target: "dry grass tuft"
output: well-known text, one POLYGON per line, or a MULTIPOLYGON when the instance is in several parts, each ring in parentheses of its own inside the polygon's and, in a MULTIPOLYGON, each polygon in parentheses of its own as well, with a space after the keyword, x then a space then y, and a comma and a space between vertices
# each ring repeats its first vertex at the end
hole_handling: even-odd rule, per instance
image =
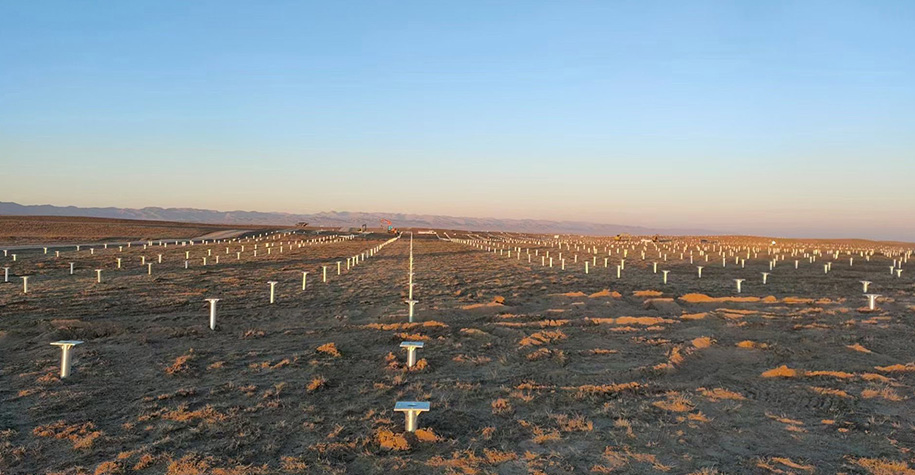
POLYGON ((498 465, 505 462, 517 459, 517 454, 510 452, 504 452, 497 450, 484 448, 483 450, 485 458, 487 463, 491 465, 498 465))
POLYGON ((786 457, 770 457, 768 458, 758 460, 756 466, 774 473, 782 474, 787 473, 794 473, 792 472, 787 472, 777 467, 779 466, 786 467, 797 470, 801 470, 807 472, 814 472, 816 468, 812 465, 806 465, 797 463, 786 457))
POLYGON ((541 427, 537 426, 533 426, 532 429, 534 435, 533 442, 537 444, 542 444, 548 442, 554 441, 558 441, 562 439, 561 435, 558 431, 550 429, 545 429, 541 427))
POLYGON ((96 440, 103 436, 103 432, 94 430, 95 426, 90 422, 80 424, 68 425, 65 421, 61 420, 54 423, 37 427, 33 431, 34 435, 40 437, 51 437, 57 439, 63 439, 71 441, 74 449, 87 449, 92 447, 96 440))
POLYGON ((721 297, 715 298, 704 294, 696 293, 689 293, 678 298, 681 300, 688 303, 719 303, 730 302, 743 303, 760 302, 760 297, 721 297))
POLYGON ((915 363, 907 363, 906 365, 898 364, 880 367, 880 366, 875 367, 876 370, 883 372, 915 372, 915 363))
POLYGON ((124 468, 118 462, 114 461, 106 461, 99 464, 94 471, 94 475, 114 475, 124 473, 124 468))
POLYGON ((441 440, 433 431, 432 429, 417 429, 414 433, 417 439, 422 442, 435 442, 441 440))
POLYGON ((184 374, 190 371, 189 363, 194 359, 194 352, 192 348, 187 353, 176 358, 172 365, 166 367, 165 372, 171 375, 184 374))
POLYGON ((705 388, 698 388, 697 390, 701 395, 714 402, 722 400, 743 400, 746 398, 739 393, 720 388, 715 388, 710 390, 705 388))
POLYGON ((652 290, 643 290, 639 291, 633 291, 633 295, 637 297, 659 297, 663 295, 663 292, 652 290))
POLYGON ((784 365, 780 366, 780 367, 763 372, 761 376, 765 378, 773 378, 777 377, 792 378, 798 376, 798 373, 799 372, 784 365))
POLYGON ((676 320, 658 317, 638 317, 624 316, 622 317, 614 318, 590 317, 586 318, 587 321, 596 324, 636 325, 651 326, 662 324, 676 323, 676 320))
POLYGON ((864 353, 872 353, 872 351, 866 348, 859 343, 857 343, 853 345, 847 345, 847 348, 852 349, 852 350, 864 353))
POLYGON ((768 345, 764 343, 760 343, 749 340, 743 340, 735 345, 740 348, 751 349, 761 349, 768 348, 768 345))
POLYGON ((679 393, 673 392, 667 394, 667 399, 663 401, 655 401, 652 405, 671 412, 686 412, 690 411, 694 408, 694 404, 685 396, 679 393))
POLYGON ((281 463, 280 467, 282 471, 289 473, 298 473, 306 471, 309 467, 307 463, 303 460, 299 458, 288 456, 282 456, 281 459, 281 463))
POLYGON ((701 349, 710 347, 714 342, 711 338, 707 337, 699 337, 692 340, 692 345, 696 348, 701 349))
POLYGON ((862 390, 861 395, 863 399, 881 398, 885 400, 897 402, 903 400, 903 397, 899 395, 896 391, 889 387, 877 388, 879 389, 870 388, 862 390))
POLYGON ((315 376, 309 383, 306 388, 307 392, 314 392, 326 386, 327 380, 322 376, 315 376))
POLYGON ((425 335, 420 334, 416 333, 409 333, 403 332, 396 335, 401 339, 407 341, 427 341, 431 339, 431 338, 425 335))
POLYGON ((705 312, 702 313, 700 313, 684 314, 680 315, 680 319, 683 320, 698 320, 703 319, 709 314, 705 312))
POLYGON ((592 298, 609 297, 616 298, 620 298, 623 296, 619 292, 615 291, 609 291, 609 289, 604 289, 604 290, 591 294, 587 297, 592 298))
POLYGON ((578 386, 562 387, 563 390, 568 390, 577 391, 581 393, 611 394, 640 388, 642 386, 637 382, 628 382, 628 383, 597 385, 584 385, 578 386))
POLYGON ((507 399, 499 398, 491 402, 492 414, 510 414, 513 410, 510 403, 507 399))
POLYGON ((553 331, 544 331, 538 332, 526 337, 522 338, 519 343, 520 347, 529 346, 537 346, 552 343, 567 338, 566 334, 559 330, 553 331))
POLYGON ((400 323, 373 323, 364 325, 363 328, 389 331, 392 330, 407 330, 420 327, 425 328, 447 328, 448 326, 443 323, 435 321, 424 321, 426 322, 400 323))
POLYGON ((227 416, 216 411, 212 406, 208 405, 201 409, 194 411, 187 411, 187 404, 181 404, 175 410, 161 414, 161 419, 166 420, 170 420, 180 422, 189 422, 198 419, 200 419, 207 423, 214 423, 226 420, 227 416))
POLYGON ((317 347, 316 351, 332 356, 336 358, 341 356, 341 355, 334 342, 330 342, 317 347))
POLYGON ((884 459, 866 458, 853 459, 853 463, 867 470, 871 475, 915 475, 915 469, 911 469, 905 461, 893 461, 884 459))
POLYGON ((836 389, 823 387, 813 386, 809 386, 808 388, 813 391, 820 394, 827 395, 835 396, 843 398, 852 398, 846 391, 836 389))
POLYGON ((383 448, 390 450, 404 451, 410 448, 409 443, 403 435, 397 434, 386 428, 381 428, 376 431, 376 442, 383 448))
POLYGON ((599 348, 593 348, 595 349, 585 350, 583 354, 594 355, 601 355, 618 354, 619 352, 618 350, 599 348))
POLYGON ((555 414, 551 416, 556 422, 561 432, 591 432, 593 429, 593 423, 582 416, 578 415, 573 417, 563 414, 555 414))

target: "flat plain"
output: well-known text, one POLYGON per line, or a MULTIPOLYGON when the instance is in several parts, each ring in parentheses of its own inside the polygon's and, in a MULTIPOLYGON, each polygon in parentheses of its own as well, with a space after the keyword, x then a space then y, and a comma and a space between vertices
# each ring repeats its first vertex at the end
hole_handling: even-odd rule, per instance
POLYGON ((10 283, 0 283, 0 473, 122 474, 410 473, 483 474, 646 473, 915 473, 915 405, 911 394, 915 379, 915 282, 908 264, 913 246, 900 243, 805 241, 739 237, 672 237, 659 240, 460 232, 413 235, 415 322, 408 323, 406 303, 411 234, 407 233, 348 269, 345 261, 393 239, 386 234, 349 235, 253 231, 224 242, 182 244, 65 248, 59 257, 40 249, 18 250, 16 261, 0 256, 3 267, 10 267, 10 283), (392 411, 396 400, 430 401, 415 433, 404 432, 404 415, 392 411), (82 340, 74 350, 73 375, 61 380, 59 340, 82 340), (400 341, 424 341, 416 367, 407 370, 400 341), (219 298, 217 328, 210 331, 207 298, 219 298), (879 297, 870 311, 861 280, 879 297), (276 282, 276 302, 270 305, 268 280, 276 282), (28 293, 23 293, 21 275, 30 275, 28 293))

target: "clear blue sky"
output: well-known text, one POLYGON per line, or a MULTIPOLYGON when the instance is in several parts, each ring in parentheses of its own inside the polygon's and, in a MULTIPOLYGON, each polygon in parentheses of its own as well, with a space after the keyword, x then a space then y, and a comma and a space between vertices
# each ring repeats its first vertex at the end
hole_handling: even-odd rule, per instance
POLYGON ((328 210, 409 212, 456 215, 583 220, 637 225, 690 227, 759 234, 915 238, 915 1, 655 1, 409 1, 243 2, 221 1, 2 1, 0 9, 0 201, 89 206, 166 206, 304 212, 328 210))

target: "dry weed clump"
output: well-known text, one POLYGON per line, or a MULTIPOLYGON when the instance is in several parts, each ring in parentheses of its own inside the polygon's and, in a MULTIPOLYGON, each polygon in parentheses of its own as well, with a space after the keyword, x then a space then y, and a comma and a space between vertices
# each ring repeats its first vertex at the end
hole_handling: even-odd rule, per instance
POLYGON ((852 463, 867 470, 872 475, 915 475, 915 469, 910 468, 908 464, 903 461, 893 461, 885 459, 867 458, 852 459, 852 463))
POLYGON ((497 322, 496 325, 499 326, 513 328, 534 327, 538 327, 542 328, 563 326, 569 323, 569 320, 557 319, 544 319, 546 320, 541 320, 529 322, 497 322))
POLYGON ((616 318, 602 317, 587 317, 586 321, 596 324, 636 325, 649 326, 674 323, 677 321, 676 320, 658 317, 638 317, 624 316, 616 318))
POLYGON ((876 366, 875 369, 882 372, 888 372, 892 373, 897 372, 915 372, 915 362, 904 364, 897 364, 886 366, 876 366))
POLYGON ((637 297, 659 297, 663 295, 663 292, 659 291, 651 290, 642 290, 640 291, 633 291, 633 295, 637 297))
POLYGON ((505 301, 504 297, 496 296, 491 302, 465 305, 460 308, 463 310, 467 310, 480 308, 499 307, 503 306, 505 301))
POLYGON ((903 397, 898 394, 894 389, 887 387, 883 387, 881 388, 870 388, 862 390, 861 397, 865 399, 881 398, 885 400, 896 402, 903 400, 903 397))
POLYGON ((701 313, 683 314, 678 317, 682 320, 700 320, 705 318, 708 314, 707 312, 703 312, 701 313))
POLYGON ((474 451, 469 449, 452 453, 450 458, 445 458, 441 456, 434 456, 425 462, 428 467, 448 469, 447 473, 471 475, 485 473, 480 469, 485 466, 495 466, 518 458, 517 454, 510 452, 504 452, 493 449, 483 448, 483 457, 478 456, 474 451))
POLYGON ((708 348, 715 342, 709 337, 699 337, 692 340, 692 344, 695 348, 699 349, 708 348))
POLYGON ((441 440, 440 437, 435 434, 432 429, 418 429, 413 433, 419 441, 424 442, 435 442, 441 440))
POLYGON ((623 296, 619 292, 615 291, 609 291, 609 289, 602 289, 604 290, 591 294, 587 297, 592 298, 596 298, 607 297, 616 298, 620 298, 623 296))
POLYGON ((378 444, 383 448, 390 450, 402 451, 410 449, 409 443, 403 435, 397 434, 386 428, 380 428, 376 431, 376 435, 375 437, 378 444))
POLYGON ((786 467, 797 470, 801 470, 807 472, 814 472, 816 468, 812 465, 806 465, 795 462, 788 458, 784 457, 770 457, 757 460, 756 466, 775 473, 790 473, 776 467, 780 466, 786 467))
POLYGON ((545 429, 536 425, 531 427, 534 437, 531 441, 537 444, 542 444, 553 441, 558 441, 562 439, 561 435, 558 431, 550 429, 545 429))
POLYGON ((114 475, 124 473, 124 469, 119 462, 115 461, 104 461, 98 465, 93 473, 95 475, 114 475))
POLYGON ((737 343, 736 346, 740 348, 749 349, 764 349, 768 348, 768 344, 764 343, 755 342, 750 340, 744 340, 737 343))
POLYGON ((322 376, 315 376, 308 384, 306 387, 307 392, 311 393, 317 391, 322 388, 326 387, 327 380, 322 376))
POLYGON ((211 457, 203 457, 196 454, 188 454, 178 459, 170 459, 167 469, 166 475, 257 475, 269 473, 266 465, 260 467, 245 465, 238 465, 234 467, 224 468, 214 466, 214 459, 211 457))
POLYGON ((165 369, 166 374, 173 375, 185 374, 189 372, 190 368, 189 364, 195 357, 193 349, 189 349, 187 353, 176 358, 172 364, 165 369))
POLYGON ((735 303, 745 303, 760 302, 760 297, 711 297, 707 295, 699 293, 688 293, 678 298, 681 300, 688 303, 724 303, 728 302, 735 303))
POLYGON ((407 341, 427 341, 432 339, 428 336, 416 333, 409 333, 403 332, 397 334, 398 338, 407 341))
POLYGON ((244 332, 241 337, 243 339, 253 339, 262 338, 265 336, 265 332, 260 330, 254 329, 249 329, 244 332))
POLYGON ((571 417, 565 414, 553 414, 551 416, 556 422, 561 432, 589 432, 593 430, 593 423, 582 416, 578 415, 571 417))
POLYGON ((308 464, 302 459, 290 456, 281 456, 281 462, 280 467, 283 472, 292 473, 298 473, 303 472, 309 468, 308 464))
POLYGON ((68 425, 65 421, 61 420, 51 424, 36 427, 33 431, 34 435, 40 437, 51 437, 57 439, 64 439, 72 442, 74 449, 86 449, 92 447, 96 440, 103 436, 103 432, 94 430, 95 426, 90 422, 79 424, 68 425))
POLYGON ((864 353, 872 353, 872 351, 866 348, 859 343, 855 343, 857 344, 850 345, 846 345, 846 347, 855 351, 856 351, 864 353))
POLYGON ((698 388, 697 391, 703 396, 713 402, 716 402, 722 400, 745 400, 744 396, 738 393, 721 388, 705 389, 707 388, 698 388))
POLYGON ((835 396, 843 398, 852 398, 846 391, 836 389, 816 386, 809 386, 808 389, 819 394, 826 395, 835 396))
POLYGON ((507 399, 499 398, 491 402, 492 413, 497 415, 504 414, 509 414, 513 411, 512 407, 510 403, 507 399))
POLYGON ((342 356, 336 346, 334 342, 330 342, 317 347, 316 351, 329 355, 336 358, 342 356))
POLYGON ((624 447, 620 450, 614 447, 608 446, 602 455, 604 461, 604 465, 596 465, 590 469, 592 473, 617 473, 626 467, 633 463, 637 463, 650 464, 654 470, 665 472, 671 471, 671 467, 660 463, 655 455, 651 454, 639 453, 634 452, 628 447, 624 447))
POLYGON ((549 357, 553 352, 547 348, 540 348, 535 351, 526 355, 526 358, 531 361, 536 361, 545 358, 549 357))
POLYGON ((601 355, 618 354, 619 352, 618 350, 599 348, 594 348, 589 350, 583 350, 583 354, 590 355, 601 355))
POLYGON ((781 366, 764 372, 760 375, 765 378, 773 378, 778 377, 789 378, 798 377, 798 371, 787 367, 785 364, 781 366))
POLYGON ((201 409, 194 411, 187 411, 188 404, 181 404, 175 410, 168 412, 164 412, 159 417, 164 420, 170 420, 180 422, 187 422, 199 419, 207 423, 215 423, 227 420, 227 416, 215 410, 212 406, 208 405, 201 409))
POLYGON ((16 446, 10 441, 18 432, 10 428, 4 430, 0 430, 0 466, 8 465, 12 465, 19 462, 25 457, 27 450, 25 446, 16 446))
POLYGON ((551 343, 568 338, 560 329, 555 331, 544 331, 535 333, 520 340, 519 345, 523 347, 526 346, 537 346, 551 343))
POLYGON ((478 329, 474 328, 462 328, 459 333, 469 336, 488 337, 493 336, 488 333, 478 329))
POLYGON ((393 330, 407 330, 420 327, 425 328, 447 328, 447 324, 431 320, 431 321, 407 323, 373 323, 364 325, 362 328, 388 331, 393 330))
POLYGON ((854 373, 850 373, 839 371, 826 371, 823 370, 819 371, 808 371, 802 372, 802 375, 809 377, 818 377, 822 376, 829 377, 833 377, 839 379, 850 379, 855 377, 854 373))
POLYGON ((874 373, 862 373, 860 376, 863 380, 872 382, 874 381, 879 382, 888 383, 892 381, 892 379, 882 375, 874 373))
POLYGON ((785 425, 785 429, 791 432, 808 432, 802 427, 804 423, 798 420, 766 413, 766 416, 771 419, 775 420, 785 425))
POLYGON ((679 393, 671 392, 666 395, 667 399, 663 401, 657 401, 651 404, 657 407, 672 412, 687 412, 692 410, 696 406, 687 397, 679 393))
POLYGON ((557 296, 561 296, 573 298, 582 297, 586 297, 586 294, 580 291, 570 291, 572 292, 568 292, 559 294, 551 294, 557 296))

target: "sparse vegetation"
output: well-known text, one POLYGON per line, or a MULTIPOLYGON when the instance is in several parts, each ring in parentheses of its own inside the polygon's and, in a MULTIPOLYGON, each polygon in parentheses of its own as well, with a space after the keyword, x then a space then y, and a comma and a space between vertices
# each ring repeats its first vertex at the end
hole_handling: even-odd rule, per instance
MULTIPOLYGON (((309 290, 301 293, 299 272, 360 252, 367 242, 317 244, 266 254, 261 240, 258 258, 183 269, 184 252, 225 254, 225 245, 168 246, 158 280, 148 281, 138 265, 141 247, 120 254, 136 264, 118 273, 106 266, 110 287, 92 287, 87 269, 109 265, 116 250, 67 256, 82 264, 72 280, 58 261, 39 252, 23 253, 18 261, 60 288, 51 292, 36 278, 35 294, 25 299, 0 291, 4 311, 0 346, 5 410, 13 415, 0 430, 0 473, 172 474, 361 473, 699 473, 913 473, 905 432, 912 425, 913 345, 909 340, 913 290, 900 283, 874 313, 857 312, 858 272, 883 266, 881 255, 824 278, 819 268, 778 267, 769 288, 747 284, 742 295, 732 295, 731 268, 708 268, 700 283, 687 277, 696 271, 675 256, 696 242, 672 241, 668 265, 676 277, 664 288, 639 255, 646 243, 630 249, 624 280, 596 265, 587 276, 568 261, 566 272, 436 239, 416 239, 417 322, 407 323, 403 302, 390 283, 403 281, 406 243, 394 243, 381 256, 324 283, 309 276, 309 290), (76 351, 73 379, 58 378, 59 354, 45 348, 50 338, 86 340, 76 351), (391 410, 396 400, 431 401, 432 412, 421 415, 417 432, 404 432, 402 415, 391 410), (217 331, 209 331, 203 299, 218 292, 221 312, 217 331), (706 447, 725 435, 748 455, 715 456, 706 447), (408 370, 400 341, 423 341, 416 365, 408 370), (264 281, 277 280, 280 300, 266 305, 264 281), (75 455, 79 468, 65 467, 75 455)), ((757 249, 760 258, 747 260, 747 269, 768 269, 764 246, 748 243, 741 248, 757 249)), ((575 241, 563 254, 575 255, 575 241)))

